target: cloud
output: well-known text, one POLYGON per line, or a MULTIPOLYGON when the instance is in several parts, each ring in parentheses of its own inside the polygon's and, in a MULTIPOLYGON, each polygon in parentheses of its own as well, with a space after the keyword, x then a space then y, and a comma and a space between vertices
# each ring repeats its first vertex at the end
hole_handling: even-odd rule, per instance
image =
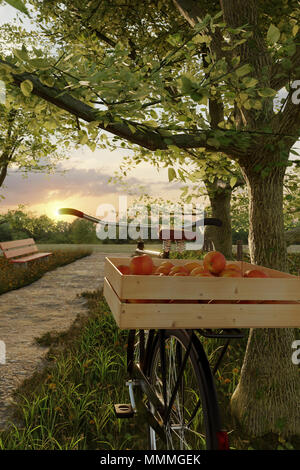
MULTIPOLYGON (((88 170, 72 168, 66 172, 47 175, 36 173, 31 173, 25 178, 20 172, 14 171, 10 171, 4 183, 4 188, 1 188, 1 194, 5 197, 3 205, 13 205, 24 204, 33 205, 41 203, 47 203, 54 199, 64 199, 75 196, 80 197, 99 197, 109 194, 115 194, 118 190, 115 185, 107 183, 111 175, 100 170, 88 170)), ((128 182, 131 187, 142 183, 135 178, 128 178, 128 182)))

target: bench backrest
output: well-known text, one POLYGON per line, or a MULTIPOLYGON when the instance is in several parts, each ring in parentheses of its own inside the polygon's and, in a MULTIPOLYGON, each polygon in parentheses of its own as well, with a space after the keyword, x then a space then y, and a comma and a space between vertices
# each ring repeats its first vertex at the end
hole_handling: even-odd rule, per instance
POLYGON ((0 243, 0 247, 2 250, 5 258, 9 259, 11 258, 15 258, 22 255, 28 255, 37 252, 38 250, 36 245, 34 239, 26 239, 22 240, 18 240, 5 242, 0 243))

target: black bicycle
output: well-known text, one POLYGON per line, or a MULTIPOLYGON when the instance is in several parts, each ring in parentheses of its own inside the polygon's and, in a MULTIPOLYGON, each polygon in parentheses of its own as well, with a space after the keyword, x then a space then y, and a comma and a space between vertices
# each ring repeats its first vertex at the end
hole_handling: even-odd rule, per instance
MULTIPOLYGON (((126 384, 129 388, 130 404, 115 404, 115 410, 117 418, 132 418, 137 414, 144 416, 149 432, 149 449, 154 450, 199 450, 203 449, 222 450, 229 448, 227 432, 223 430, 215 385, 214 378, 231 339, 243 338, 243 335, 239 329, 223 330, 181 329, 130 330, 128 334, 127 361, 128 380, 126 384), (202 338, 217 338, 226 340, 213 367, 210 364, 202 344, 202 338)), ((134 254, 145 254, 169 259, 171 243, 176 242, 178 251, 184 251, 186 240, 192 241, 197 236, 180 229, 167 231, 159 230, 159 238, 163 244, 162 252, 146 250, 143 241, 139 241, 134 254)), ((97 223, 108 225, 111 224, 74 209, 60 209, 59 213, 73 215, 97 223)), ((200 225, 222 226, 220 219, 206 218, 191 225, 192 230, 200 225)), ((211 250, 215 248, 212 244, 206 242, 211 250)))

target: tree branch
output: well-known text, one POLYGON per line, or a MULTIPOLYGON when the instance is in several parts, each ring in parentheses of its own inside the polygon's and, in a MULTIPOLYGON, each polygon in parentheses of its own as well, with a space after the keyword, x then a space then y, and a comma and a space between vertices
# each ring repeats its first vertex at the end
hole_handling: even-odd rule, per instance
MULTIPOLYGON (((175 6, 183 17, 188 21, 192 28, 194 28, 196 24, 201 22, 207 13, 207 8, 206 11, 202 10, 199 4, 201 2, 196 2, 192 0, 172 0, 175 6)), ((216 28, 214 33, 211 35, 212 39, 211 46, 212 50, 216 53, 217 59, 225 56, 229 53, 222 51, 223 37, 219 28, 216 28)))
POLYGON ((296 135, 290 138, 290 142, 291 146, 299 139, 295 136, 300 136, 300 104, 293 103, 293 94, 295 91, 293 88, 290 92, 285 105, 283 109, 272 118, 271 127, 274 133, 281 135, 288 134, 291 136, 296 135))
POLYGON ((290 75, 295 72, 297 68, 300 68, 300 45, 297 45, 295 54, 290 58, 291 63, 291 67, 288 74, 284 73, 282 66, 280 63, 273 65, 271 74, 270 87, 275 90, 279 90, 289 83, 290 79, 290 75))
MULTIPOLYGON (((112 117, 111 122, 107 123, 103 121, 103 116, 99 115, 99 111, 62 90, 54 87, 49 87, 42 84, 36 75, 28 73, 16 73, 13 65, 0 59, 0 63, 10 66, 12 70, 11 75, 15 85, 19 86, 24 80, 30 80, 33 85, 32 93, 77 117, 87 122, 98 121, 100 128, 130 142, 141 146, 150 150, 166 150, 170 144, 182 149, 191 148, 205 148, 209 151, 215 152, 216 148, 215 143, 210 140, 216 138, 215 130, 202 130, 197 132, 182 134, 176 134, 164 136, 164 129, 155 130, 143 124, 130 122, 125 120, 122 122, 114 122, 112 117), (136 129, 131 129, 133 125, 136 129)), ((253 138, 249 135, 244 135, 243 138, 235 132, 218 130, 219 136, 219 143, 217 150, 226 154, 233 158, 239 158, 245 154, 253 138)))

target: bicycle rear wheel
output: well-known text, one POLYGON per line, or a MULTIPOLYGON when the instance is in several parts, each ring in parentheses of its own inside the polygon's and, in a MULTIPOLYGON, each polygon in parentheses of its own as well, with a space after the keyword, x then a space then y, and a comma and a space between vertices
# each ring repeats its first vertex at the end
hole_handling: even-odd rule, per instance
POLYGON ((157 334, 146 359, 148 369, 146 373, 156 394, 164 405, 164 417, 160 414, 149 401, 149 409, 158 422, 163 423, 164 439, 155 432, 149 425, 150 450, 174 449, 183 450, 219 449, 220 428, 221 430, 219 411, 213 379, 207 358, 199 340, 193 332, 186 330, 161 330, 157 334))

